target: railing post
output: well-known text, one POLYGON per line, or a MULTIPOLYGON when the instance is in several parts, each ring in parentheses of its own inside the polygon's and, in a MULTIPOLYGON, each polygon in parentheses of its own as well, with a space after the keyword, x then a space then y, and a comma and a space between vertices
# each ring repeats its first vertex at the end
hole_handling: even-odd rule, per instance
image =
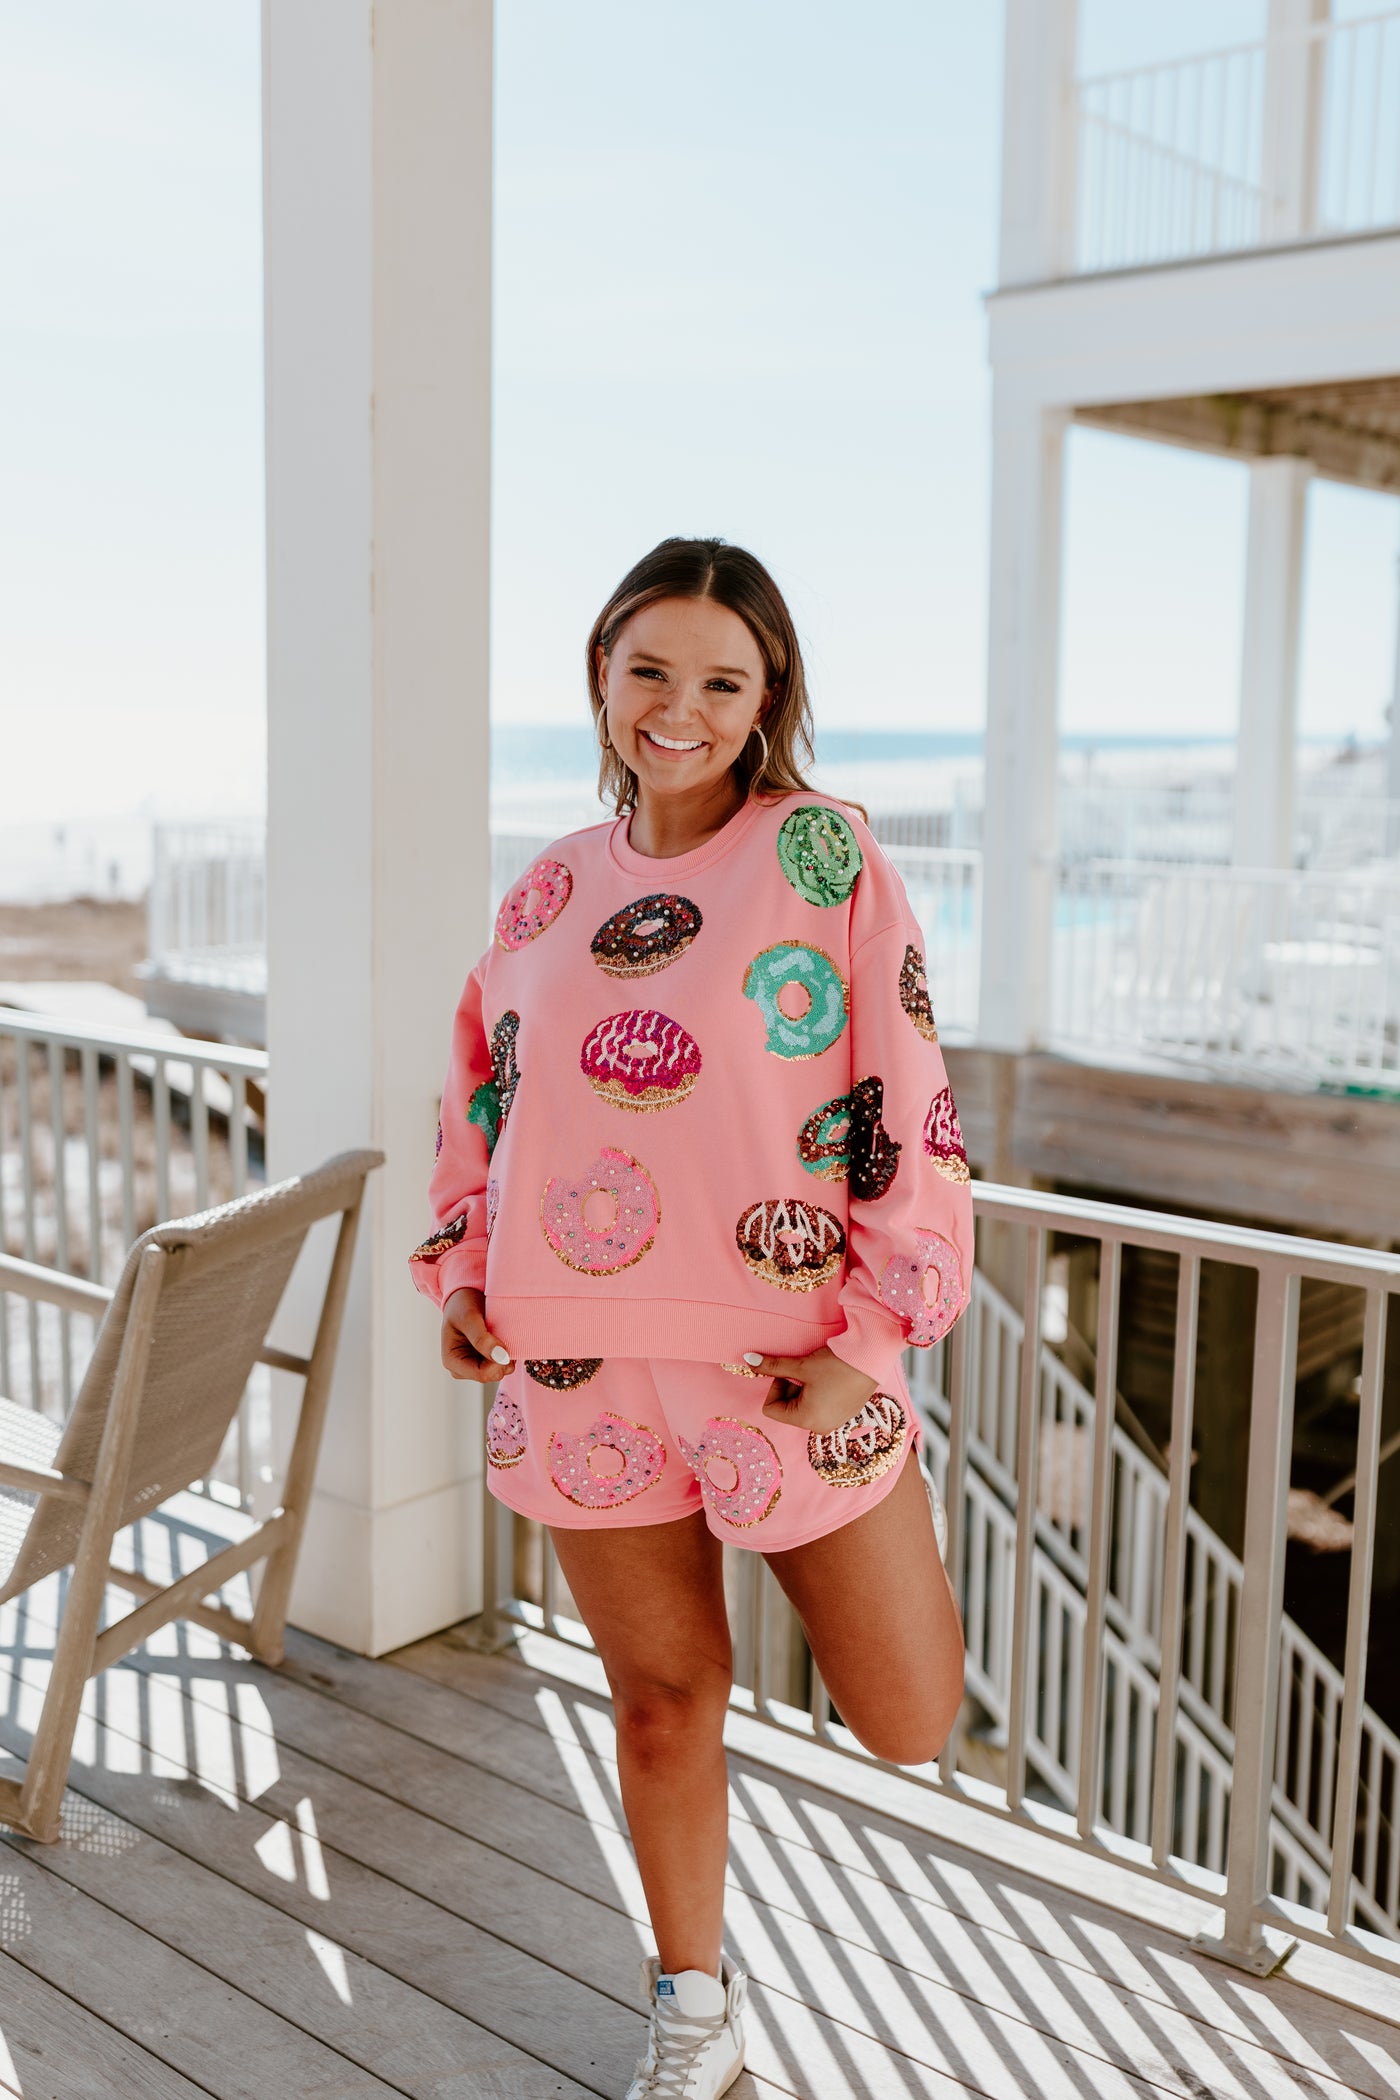
POLYGON ((1256 1318, 1246 1498, 1244 1564, 1236 1648, 1233 1756, 1223 1933, 1198 1935, 1191 1947, 1260 1976, 1272 1972, 1291 1954, 1297 1941, 1267 1937, 1258 1915, 1266 1899, 1279 1693, 1278 1681, 1288 1491, 1291 1463, 1300 1278, 1276 1257, 1260 1264, 1256 1318))

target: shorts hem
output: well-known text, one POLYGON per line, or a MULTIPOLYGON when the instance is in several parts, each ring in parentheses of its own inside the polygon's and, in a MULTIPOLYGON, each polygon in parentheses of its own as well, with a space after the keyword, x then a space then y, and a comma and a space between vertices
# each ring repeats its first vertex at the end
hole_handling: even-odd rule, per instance
MULTIPOLYGON (((529 1521, 539 1522, 549 1528, 611 1531, 626 1528, 638 1528, 676 1522, 703 1511, 704 1505, 698 1494, 692 1505, 660 1517, 648 1514, 640 1507, 635 1515, 622 1514, 630 1505, 622 1504, 610 1511, 602 1508, 591 1512, 560 1497, 560 1501, 573 1515, 544 1514, 537 1510, 521 1507, 497 1491, 488 1480, 488 1490, 503 1507, 529 1521)), ((635 1499, 640 1505, 642 1497, 635 1499)))

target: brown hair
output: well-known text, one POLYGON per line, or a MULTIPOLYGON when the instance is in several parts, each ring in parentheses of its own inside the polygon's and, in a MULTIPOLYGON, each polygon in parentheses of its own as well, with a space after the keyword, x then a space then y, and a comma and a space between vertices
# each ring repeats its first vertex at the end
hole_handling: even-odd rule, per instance
MULTIPOLYGON (((712 599, 738 615, 752 634, 761 656, 769 699, 761 724, 769 752, 765 761, 758 739, 751 737, 731 770, 746 795, 780 795, 794 791, 818 792, 804 774, 813 757, 812 719, 800 646, 788 607, 772 575, 754 555, 719 538, 691 539, 672 537, 662 540, 625 574, 595 620, 587 642, 586 673, 596 735, 605 709, 597 668, 598 647, 608 659, 623 624, 643 607, 663 598, 712 599)), ((615 812, 636 809, 638 777, 612 746, 600 750, 599 799, 611 796, 615 812)), ((851 803, 866 822, 866 812, 860 803, 851 803)))

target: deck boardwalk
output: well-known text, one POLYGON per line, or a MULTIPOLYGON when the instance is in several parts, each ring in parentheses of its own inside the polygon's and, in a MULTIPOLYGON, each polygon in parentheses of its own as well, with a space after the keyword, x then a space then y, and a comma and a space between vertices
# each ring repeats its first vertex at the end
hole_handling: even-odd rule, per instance
MULTIPOLYGON (((0 2091, 46 2100, 261 2100, 398 2093, 433 2100, 621 2096, 643 2037, 634 1991, 645 1916, 619 1809, 610 1714, 591 1658, 534 1641, 531 1659, 480 1656, 449 1634, 376 1664, 297 1635, 283 1670, 269 1671, 195 1627, 171 1627, 89 1690, 60 1842, 47 1848, 7 1835, 0 1851, 0 2091)), ((1400 2094, 1400 2028, 1281 1976, 1259 1983, 1190 1954, 1185 1943, 1207 1908, 1119 1873, 1056 1853, 1067 1888, 1036 1877, 1033 1838, 740 1719, 735 1725, 729 1943, 753 1980, 750 2065, 735 2100, 871 2100, 978 2093, 992 2100, 1323 2099, 1400 2094), (990 1848, 966 1841, 976 1823, 992 1831, 990 1848)), ((0 1744, 9 1770, 25 1754, 46 1672, 59 1594, 56 1577, 0 1614, 0 1744)), ((190 1561, 217 1520, 190 1497, 142 1524, 133 1542, 150 1574, 190 1561)))

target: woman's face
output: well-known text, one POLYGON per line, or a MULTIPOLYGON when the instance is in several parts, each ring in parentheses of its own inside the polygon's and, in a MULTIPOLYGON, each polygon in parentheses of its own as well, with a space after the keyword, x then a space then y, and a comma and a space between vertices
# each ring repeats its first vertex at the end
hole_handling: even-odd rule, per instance
POLYGON ((740 755, 764 704, 764 663, 754 637, 739 615, 710 599, 659 599, 631 616, 616 636, 610 661, 599 650, 598 675, 605 702, 608 734, 622 759, 633 769, 645 791, 661 794, 688 793, 718 785, 740 755))

